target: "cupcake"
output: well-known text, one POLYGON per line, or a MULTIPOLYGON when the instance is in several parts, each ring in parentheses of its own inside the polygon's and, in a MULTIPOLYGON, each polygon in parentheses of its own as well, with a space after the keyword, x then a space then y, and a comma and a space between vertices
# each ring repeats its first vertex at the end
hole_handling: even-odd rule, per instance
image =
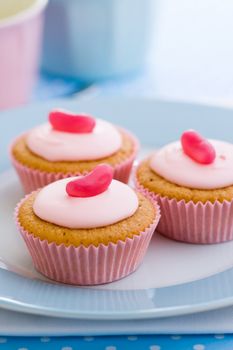
POLYGON ((140 163, 135 174, 136 188, 143 193, 153 194, 160 205, 161 211, 161 218, 158 228, 158 232, 172 239, 185 242, 196 243, 215 243, 233 240, 233 144, 216 140, 207 140, 194 131, 187 131, 182 134, 181 140, 167 145, 156 151, 151 156, 140 163))
POLYGON ((127 184, 133 162, 136 156, 138 149, 138 142, 136 138, 127 131, 112 124, 106 121, 82 114, 77 115, 67 111, 59 110, 52 110, 49 115, 48 122, 39 126, 20 136, 13 142, 10 151, 12 162, 18 174, 26 194, 59 179, 86 174, 94 169, 98 164, 105 163, 111 165, 114 171, 114 178, 127 184))
POLYGON ((93 285, 111 282, 124 277, 133 272, 142 261, 160 217, 159 208, 155 201, 135 191, 127 185, 117 180, 112 179, 114 170, 108 165, 100 165, 87 175, 58 180, 26 196, 18 205, 15 212, 17 225, 32 257, 35 267, 40 273, 53 280, 64 283, 79 285, 93 285))

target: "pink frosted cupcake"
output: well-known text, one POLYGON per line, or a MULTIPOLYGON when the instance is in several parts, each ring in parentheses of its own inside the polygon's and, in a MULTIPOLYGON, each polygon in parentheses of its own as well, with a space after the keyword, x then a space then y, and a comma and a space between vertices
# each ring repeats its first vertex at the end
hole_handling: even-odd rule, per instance
POLYGON ((39 272, 51 279, 65 283, 81 285, 92 285, 106 283, 122 278, 133 272, 142 261, 160 217, 159 208, 154 201, 141 194, 136 192, 126 184, 112 179, 113 172, 111 167, 107 165, 99 165, 88 175, 58 180, 26 196, 19 204, 16 209, 16 219, 18 227, 32 257, 34 265, 39 272))
POLYGON ((194 131, 187 131, 182 136, 181 140, 167 145, 162 148, 140 163, 136 171, 135 177, 137 189, 145 193, 153 195, 158 202, 161 208, 161 218, 158 228, 159 232, 168 237, 176 240, 193 243, 215 243, 233 240, 233 145, 226 142, 214 140, 206 140, 194 131))
POLYGON ((103 163, 111 165, 114 171, 114 178, 127 184, 133 162, 136 156, 138 149, 138 142, 136 138, 127 131, 116 126, 104 120, 81 114, 75 114, 61 110, 55 110, 49 113, 49 122, 39 126, 20 136, 14 141, 11 147, 11 156, 12 162, 18 174, 26 193, 30 192, 59 179, 85 174, 91 171, 99 164, 103 163))

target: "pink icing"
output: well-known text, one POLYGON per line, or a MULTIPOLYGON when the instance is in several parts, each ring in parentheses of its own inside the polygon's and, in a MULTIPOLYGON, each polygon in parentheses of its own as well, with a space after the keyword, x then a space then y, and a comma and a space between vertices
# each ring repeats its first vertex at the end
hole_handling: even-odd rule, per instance
POLYGON ((105 226, 113 224, 129 217, 135 213, 138 207, 138 198, 135 192, 127 185, 116 180, 112 180, 111 184, 105 192, 95 196, 82 198, 69 196, 66 192, 66 186, 68 182, 77 179, 77 177, 71 177, 54 182, 46 186, 37 194, 33 207, 34 213, 39 217, 45 221, 69 228, 93 228, 105 226))
POLYGON ((122 142, 121 134, 112 124, 100 119, 96 119, 96 125, 91 133, 82 133, 82 134, 63 132, 54 130, 49 123, 44 124, 35 128, 28 133, 26 141, 27 145, 32 152, 49 161, 70 161, 93 160, 100 159, 112 155, 120 149, 122 142))
POLYGON ((157 151, 151 158, 150 163, 151 169, 169 181, 181 186, 199 189, 215 189, 233 185, 233 144, 221 141, 213 140, 209 140, 215 149, 216 153, 216 157, 212 164, 205 165, 201 164, 193 160, 184 153, 180 141, 169 144, 157 151))

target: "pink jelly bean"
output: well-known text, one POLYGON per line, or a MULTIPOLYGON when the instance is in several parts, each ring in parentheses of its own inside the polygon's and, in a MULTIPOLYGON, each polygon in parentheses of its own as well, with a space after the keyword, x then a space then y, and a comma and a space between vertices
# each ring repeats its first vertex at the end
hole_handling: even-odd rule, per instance
POLYGON ((75 114, 71 112, 57 109, 58 110, 54 110, 49 113, 49 121, 52 126, 54 130, 61 131, 71 133, 91 133, 96 123, 95 119, 93 117, 83 114, 75 114))
POLYGON ((108 165, 103 164, 97 166, 94 170, 85 176, 79 178, 75 180, 69 182, 66 186, 66 191, 69 196, 76 197, 90 197, 98 195, 107 190, 112 180, 113 176, 113 171, 112 167, 108 165))
POLYGON ((201 164, 210 164, 214 162, 216 155, 216 154, 215 150, 213 146, 208 140, 203 138, 200 134, 193 130, 189 130, 184 132, 181 137, 181 142, 184 153, 192 159, 197 162, 201 164))

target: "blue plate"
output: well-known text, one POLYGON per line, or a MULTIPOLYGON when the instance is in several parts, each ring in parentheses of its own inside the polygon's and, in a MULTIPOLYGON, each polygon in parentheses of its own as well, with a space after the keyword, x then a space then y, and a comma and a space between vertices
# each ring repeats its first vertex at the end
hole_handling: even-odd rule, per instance
MULTIPOLYGON (((4 308, 31 313, 54 316, 90 319, 130 319, 160 317, 178 315, 214 309, 233 304, 233 268, 208 278, 189 283, 169 287, 119 290, 103 290, 95 288, 82 288, 57 284, 52 283, 18 273, 6 268, 3 261, 0 270, 0 306, 4 308)), ((84 99, 79 101, 69 100, 50 101, 44 104, 32 105, 26 108, 2 112, 0 118, 2 131, 0 141, 1 158, 0 170, 4 171, 11 166, 7 157, 7 148, 10 141, 21 132, 44 121, 49 110, 55 106, 92 113, 106 119, 130 129, 138 136, 143 144, 149 147, 156 147, 178 138, 183 130, 192 128, 197 129, 207 137, 223 139, 233 142, 233 124, 232 111, 227 109, 177 103, 160 102, 156 100, 111 98, 95 98, 91 100, 84 99)), ((1 233, 7 234, 1 227, 1 233)))

